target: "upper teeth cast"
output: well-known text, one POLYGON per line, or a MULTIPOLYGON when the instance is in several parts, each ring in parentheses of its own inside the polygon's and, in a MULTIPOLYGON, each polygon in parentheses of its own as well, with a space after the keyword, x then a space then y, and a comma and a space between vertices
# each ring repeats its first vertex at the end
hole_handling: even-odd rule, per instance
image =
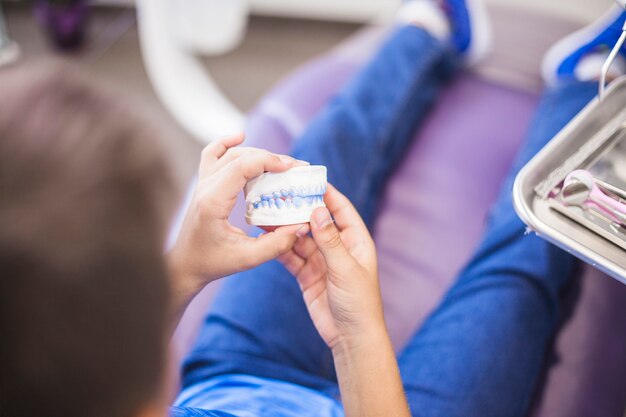
POLYGON ((306 186, 292 187, 271 193, 262 194, 257 200, 249 202, 249 209, 268 208, 276 208, 280 209, 284 207, 300 207, 304 204, 309 205, 323 201, 323 196, 326 191, 326 184, 315 184, 306 186))
POLYGON ((300 166, 281 173, 265 173, 249 181, 244 188, 244 192, 247 206, 246 221, 254 225, 282 225, 304 223, 310 221, 311 213, 318 207, 324 207, 323 196, 326 192, 327 170, 325 166, 300 166))

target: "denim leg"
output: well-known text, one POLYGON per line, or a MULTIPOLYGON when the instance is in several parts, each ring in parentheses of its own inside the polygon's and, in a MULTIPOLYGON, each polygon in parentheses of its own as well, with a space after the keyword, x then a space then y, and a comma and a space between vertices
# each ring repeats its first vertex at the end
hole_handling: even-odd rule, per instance
POLYGON ((336 96, 296 142, 292 154, 296 157, 317 164, 326 165, 328 169, 328 180, 351 200, 369 227, 373 224, 380 195, 389 176, 400 162, 419 124, 423 120, 441 88, 456 71, 456 58, 428 33, 414 26, 406 26, 395 33, 367 68, 363 71, 336 96))
POLYGON ((411 340, 401 355, 399 361, 407 395, 414 416, 465 417, 521 417, 526 415, 543 363, 545 353, 555 330, 559 312, 559 295, 577 269, 574 257, 534 235, 525 233, 525 226, 514 212, 512 201, 512 187, 517 171, 593 98, 597 91, 597 84, 571 82, 547 92, 541 103, 525 144, 488 219, 485 235, 475 254, 441 304, 411 340))
MULTIPOLYGON (((416 128, 443 82, 452 73, 453 65, 448 52, 434 38, 416 27, 404 27, 395 32, 368 66, 331 101, 294 145, 293 156, 327 166, 330 181, 349 196, 370 224, 385 180, 398 163, 416 128)), ((336 378, 331 353, 317 333, 309 317, 296 281, 278 262, 270 262, 226 280, 205 320, 195 347, 183 365, 183 384, 187 386, 200 380, 227 373, 241 373, 288 381, 335 395, 337 391, 336 378)))

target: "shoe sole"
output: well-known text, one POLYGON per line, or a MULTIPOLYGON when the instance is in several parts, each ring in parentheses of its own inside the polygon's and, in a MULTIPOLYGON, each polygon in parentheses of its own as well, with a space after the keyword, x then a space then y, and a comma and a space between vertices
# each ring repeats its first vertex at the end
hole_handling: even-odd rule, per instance
POLYGON ((586 45, 592 42, 625 11, 617 6, 613 6, 610 10, 593 23, 569 35, 558 42, 547 52, 542 62, 542 67, 541 71, 545 83, 549 85, 555 84, 558 79, 558 69, 562 63, 574 52, 578 50, 581 46, 586 45))

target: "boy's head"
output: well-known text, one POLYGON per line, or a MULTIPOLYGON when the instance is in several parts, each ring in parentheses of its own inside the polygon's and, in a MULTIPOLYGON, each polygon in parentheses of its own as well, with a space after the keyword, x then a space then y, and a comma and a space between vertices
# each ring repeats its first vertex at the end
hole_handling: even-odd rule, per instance
POLYGON ((123 103, 93 89, 86 77, 64 67, 50 72, 17 70, 0 74, 0 412, 1 416, 126 417, 136 415, 157 400, 166 363, 166 322, 168 294, 167 273, 163 257, 163 236, 172 200, 173 184, 162 154, 145 122, 131 114, 123 103))

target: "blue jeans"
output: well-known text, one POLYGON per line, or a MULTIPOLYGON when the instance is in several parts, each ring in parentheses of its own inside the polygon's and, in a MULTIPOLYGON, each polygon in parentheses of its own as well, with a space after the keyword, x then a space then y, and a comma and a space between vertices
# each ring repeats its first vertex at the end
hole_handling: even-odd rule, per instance
MULTIPOLYGON (((595 84, 567 83, 545 94, 525 145, 490 214, 483 239, 471 260, 440 305, 409 342, 398 358, 408 400, 414 416, 469 417, 525 416, 542 367, 544 355, 555 330, 559 309, 559 295, 575 271, 576 262, 572 257, 537 237, 525 234, 525 227, 514 212, 511 199, 512 182, 518 170, 595 95, 595 84)), ((328 166, 329 180, 351 199, 370 228, 374 221, 379 200, 387 179, 398 164, 415 132, 442 87, 456 71, 456 58, 429 34, 415 27, 404 27, 395 32, 368 66, 331 101, 296 142, 292 153, 295 157, 328 166)), ((338 399, 339 392, 331 353, 317 333, 308 315, 296 281, 278 262, 270 262, 227 279, 206 318, 196 345, 182 367, 184 387, 220 374, 246 374, 286 381, 307 387, 338 399)))

